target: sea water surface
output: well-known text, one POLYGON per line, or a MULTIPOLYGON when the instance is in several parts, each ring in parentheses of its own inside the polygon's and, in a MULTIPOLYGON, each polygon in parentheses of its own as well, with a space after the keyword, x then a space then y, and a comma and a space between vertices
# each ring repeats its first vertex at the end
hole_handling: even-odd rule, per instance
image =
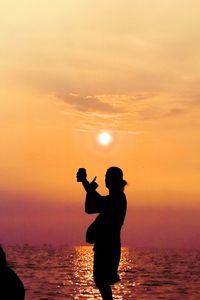
MULTIPOLYGON (((7 258, 11 267, 15 270, 22 280, 26 289, 26 300, 35 300, 88 299, 101 299, 100 295, 93 282, 92 275, 93 254, 92 247, 84 246, 75 247, 71 248, 67 247, 55 247, 47 245, 36 247, 25 245, 23 246, 14 246, 4 247, 7 254, 7 258)), ((126 300, 133 299, 141 300, 145 299, 152 300, 160 299, 173 300, 200 300, 200 250, 132 250, 127 248, 123 248, 121 261, 119 270, 121 281, 113 287, 113 291, 114 299, 126 300)))

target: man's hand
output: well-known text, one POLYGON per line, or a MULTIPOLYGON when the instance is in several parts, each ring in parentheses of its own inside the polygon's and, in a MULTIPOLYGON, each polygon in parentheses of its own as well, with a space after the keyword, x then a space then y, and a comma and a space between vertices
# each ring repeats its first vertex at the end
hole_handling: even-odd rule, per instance
POLYGON ((92 181, 91 181, 89 185, 91 190, 96 190, 98 186, 97 182, 96 181, 96 175, 92 181))
POLYGON ((82 182, 82 184, 84 188, 86 191, 86 192, 90 191, 94 190, 93 191, 97 189, 98 185, 96 182, 96 175, 94 178, 90 183, 87 179, 87 175, 86 170, 85 168, 79 168, 79 169, 76 175, 77 182, 82 182))

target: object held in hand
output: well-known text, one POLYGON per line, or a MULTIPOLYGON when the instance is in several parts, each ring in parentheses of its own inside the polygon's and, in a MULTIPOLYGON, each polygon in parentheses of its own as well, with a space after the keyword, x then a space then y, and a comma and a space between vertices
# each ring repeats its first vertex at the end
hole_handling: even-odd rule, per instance
POLYGON ((86 169, 84 168, 79 168, 76 176, 77 180, 77 182, 83 182, 87 177, 86 169))

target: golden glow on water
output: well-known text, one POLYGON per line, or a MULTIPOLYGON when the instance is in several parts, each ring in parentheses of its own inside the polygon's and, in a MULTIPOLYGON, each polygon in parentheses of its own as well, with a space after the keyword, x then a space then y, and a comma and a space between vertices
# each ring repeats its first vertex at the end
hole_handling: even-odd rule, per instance
POLYGON ((75 250, 74 263, 73 261, 74 269, 74 280, 76 283, 76 290, 74 299, 101 299, 97 289, 95 287, 93 280, 93 252, 92 247, 84 246, 80 247, 76 247, 75 250))
MULTIPOLYGON (((7 258, 25 285, 26 291, 26 300, 40 299, 57 300, 86 300, 97 299, 102 300, 98 290, 94 284, 92 276, 93 254, 92 247, 74 247, 76 248, 60 247, 56 248, 49 245, 45 245, 41 247, 34 247, 26 245, 22 247, 16 246, 6 248, 7 258)), ((133 250, 122 247, 122 255, 119 270, 121 281, 113 286, 113 299, 124 300, 131 300, 135 299, 146 300, 156 300, 161 299, 165 300, 174 299, 200 299, 199 295, 200 285, 199 273, 200 267, 200 252, 188 250, 133 250)))
MULTIPOLYGON (((93 252, 92 247, 84 246, 80 247, 75 247, 75 255, 73 264, 74 268, 74 282, 76 282, 76 290, 74 299, 102 299, 97 288, 95 286, 93 279, 93 252)), ((114 299, 123 300, 125 296, 130 297, 132 290, 136 285, 136 283, 132 281, 127 281, 127 286, 124 285, 123 281, 123 277, 126 276, 126 272, 128 272, 128 264, 133 262, 130 262, 129 253, 129 249, 125 248, 122 248, 122 254, 120 263, 119 272, 121 279, 121 281, 112 287, 114 299)))

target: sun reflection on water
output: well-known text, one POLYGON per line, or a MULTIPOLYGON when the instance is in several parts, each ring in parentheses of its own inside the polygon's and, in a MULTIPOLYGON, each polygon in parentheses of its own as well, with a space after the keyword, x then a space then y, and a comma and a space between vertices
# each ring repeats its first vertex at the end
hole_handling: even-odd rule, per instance
POLYGON ((76 283, 74 300, 75 299, 102 299, 99 295, 98 291, 95 287, 93 280, 93 272, 92 274, 93 266, 93 252, 92 247, 84 246, 80 246, 75 248, 75 252, 73 264, 74 273, 74 282, 76 283))
MULTIPOLYGON (((102 299, 97 288, 95 286, 93 279, 93 252, 92 247, 84 246, 80 247, 76 247, 75 250, 74 260, 73 263, 75 288, 75 294, 74 299, 102 299)), ((123 278, 128 270, 128 264, 130 263, 129 259, 129 249, 125 248, 122 248, 122 253, 120 265, 119 269, 119 273, 122 280, 118 283, 113 286, 113 295, 114 299, 122 300, 130 297, 133 288, 134 288, 135 284, 132 280, 129 282, 126 281, 128 284, 127 288, 123 283, 123 278)))
MULTIPOLYGON (((69 300, 78 299, 82 300, 101 299, 98 289, 95 287, 92 276, 93 262, 93 254, 92 247, 78 247, 72 248, 64 247, 53 247, 50 245, 44 245, 40 247, 26 245, 24 246, 11 246, 6 249, 8 260, 24 283, 26 290, 26 300, 40 299, 47 300, 69 300)), ((200 254, 199 250, 172 250, 166 249, 144 250, 133 250, 126 248, 122 248, 122 255, 119 270, 121 281, 113 286, 113 299, 128 300, 136 299, 149 300, 154 300, 161 299, 165 300, 172 299, 200 299, 200 281, 199 277, 200 263, 200 254)))

